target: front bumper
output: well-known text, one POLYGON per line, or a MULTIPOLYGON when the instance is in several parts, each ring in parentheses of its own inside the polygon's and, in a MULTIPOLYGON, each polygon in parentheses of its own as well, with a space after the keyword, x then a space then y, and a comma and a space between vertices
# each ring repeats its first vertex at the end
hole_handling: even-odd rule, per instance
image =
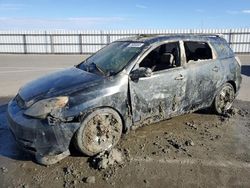
POLYGON ((67 151, 69 147, 71 139, 76 131, 79 127, 81 123, 71 122, 63 122, 58 125, 53 126, 49 125, 47 120, 38 119, 29 117, 23 114, 24 110, 20 108, 15 100, 11 100, 8 105, 8 116, 9 126, 18 144, 24 149, 31 152, 36 154, 36 156, 53 156, 58 155, 67 151))

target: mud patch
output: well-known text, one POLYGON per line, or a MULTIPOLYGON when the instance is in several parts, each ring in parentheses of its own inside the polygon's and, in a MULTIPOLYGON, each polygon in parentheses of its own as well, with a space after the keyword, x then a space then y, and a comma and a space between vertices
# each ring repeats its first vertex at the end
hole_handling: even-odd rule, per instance
POLYGON ((112 166, 117 165, 123 164, 125 158, 124 157, 123 153, 117 149, 113 149, 109 151, 105 151, 92 158, 89 159, 90 164, 93 168, 101 170, 106 169, 112 166))
MULTIPOLYGON (((7 159, 2 157, 0 163, 0 181, 3 187, 9 187, 28 185, 34 187, 50 187, 52 184, 54 188, 69 187, 93 187, 102 188, 114 186, 115 187, 186 187, 214 187, 218 186, 225 187, 229 187, 233 185, 236 187, 249 187, 250 183, 249 178, 250 172, 246 165, 249 164, 250 154, 249 150, 250 136, 249 112, 250 103, 236 101, 235 108, 240 109, 243 113, 234 110, 226 121, 221 121, 220 116, 213 114, 204 114, 196 113, 180 116, 132 131, 124 136, 116 147, 115 152, 107 151, 99 156, 88 158, 81 155, 70 156, 54 165, 46 167, 36 164, 30 161, 22 162, 19 157, 18 160, 7 159), (205 165, 200 161, 207 161, 205 165), (185 161, 191 161, 191 163, 185 163, 185 161), (121 153, 116 156, 116 152, 121 153), (6 167, 8 171, 4 173, 6 167), (239 166, 233 164, 240 164, 240 169, 239 166)), ((2 134, 3 144, 5 138, 2 134)))
POLYGON ((235 108, 237 107, 233 107, 231 108, 224 113, 223 115, 219 116, 219 118, 222 122, 225 121, 229 120, 229 118, 232 118, 234 116, 239 116, 244 117, 248 115, 249 113, 249 111, 245 109, 241 108, 243 109, 235 108))
POLYGON ((114 114, 106 112, 104 108, 100 113, 101 114, 97 114, 92 117, 87 117, 87 122, 86 127, 83 133, 83 138, 84 142, 82 143, 88 152, 94 154, 99 152, 110 148, 118 142, 120 138, 122 130, 122 124, 120 120, 118 121, 119 117, 116 117, 114 114))

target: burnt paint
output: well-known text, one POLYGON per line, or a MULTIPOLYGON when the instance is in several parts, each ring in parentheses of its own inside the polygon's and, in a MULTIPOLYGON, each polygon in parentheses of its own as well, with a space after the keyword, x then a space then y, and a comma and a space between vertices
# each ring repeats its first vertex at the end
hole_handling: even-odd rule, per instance
POLYGON ((57 96, 62 94, 67 95, 69 92, 82 90, 89 86, 89 83, 93 84, 93 83, 101 80, 102 78, 101 76, 81 70, 74 67, 72 67, 64 70, 49 74, 43 77, 37 79, 28 83, 19 90, 19 94, 22 98, 23 100, 27 101, 37 99, 35 102, 40 99, 43 98, 57 96))

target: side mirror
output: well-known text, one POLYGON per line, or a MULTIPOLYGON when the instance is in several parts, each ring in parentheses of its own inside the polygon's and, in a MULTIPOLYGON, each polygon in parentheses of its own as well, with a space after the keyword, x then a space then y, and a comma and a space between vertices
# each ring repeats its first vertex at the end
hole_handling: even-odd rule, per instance
POLYGON ((142 77, 150 77, 152 74, 152 70, 150 68, 140 67, 137 69, 133 70, 130 74, 131 81, 132 80, 137 80, 142 77))

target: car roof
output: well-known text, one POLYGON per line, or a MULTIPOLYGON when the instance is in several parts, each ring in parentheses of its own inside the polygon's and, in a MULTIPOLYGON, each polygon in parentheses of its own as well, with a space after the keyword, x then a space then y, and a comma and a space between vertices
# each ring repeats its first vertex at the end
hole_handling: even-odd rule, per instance
POLYGON ((200 41, 209 41, 224 40, 220 37, 222 36, 220 35, 213 34, 215 35, 207 34, 179 34, 161 35, 144 35, 138 34, 138 35, 128 38, 124 38, 117 41, 125 41, 138 42, 142 42, 150 44, 166 41, 171 41, 175 40, 177 41, 181 40, 200 41))

